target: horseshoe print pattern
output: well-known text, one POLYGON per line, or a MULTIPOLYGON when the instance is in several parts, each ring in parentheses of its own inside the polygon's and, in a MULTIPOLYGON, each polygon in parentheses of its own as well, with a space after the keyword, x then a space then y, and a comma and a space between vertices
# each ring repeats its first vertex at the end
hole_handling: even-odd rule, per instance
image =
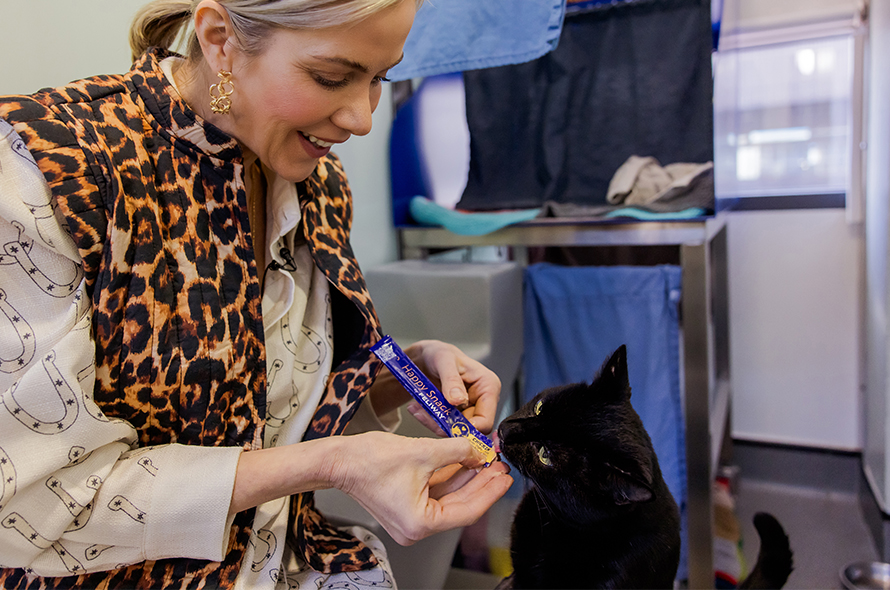
POLYGON ((5 291, 0 288, 0 311, 12 327, 18 338, 21 348, 21 353, 14 357, 9 359, 0 358, 0 371, 7 373, 13 373, 26 367, 33 357, 36 349, 36 339, 30 325, 15 309, 8 301, 5 291))
POLYGON ((55 365, 55 353, 51 352, 43 358, 43 366, 59 398, 60 407, 64 410, 64 414, 60 420, 45 421, 33 415, 24 409, 15 399, 15 392, 20 384, 17 383, 3 394, 3 402, 7 409, 18 421, 31 430, 40 434, 50 435, 65 431, 73 424, 79 413, 79 405, 73 391, 64 379, 55 365))
POLYGON ((386 570, 382 568, 375 569, 363 572, 347 572, 346 576, 359 587, 366 588, 372 588, 389 589, 394 587, 393 581, 386 570))
POLYGON ((0 509, 1 511, 9 499, 15 494, 16 488, 16 472, 13 464, 7 453, 0 447, 0 477, 3 481, 0 481, 0 509))
POLYGON ((84 571, 83 565, 58 542, 53 542, 39 534, 19 513, 13 512, 0 522, 4 528, 15 530, 33 545, 41 549, 45 549, 52 548, 60 558, 65 568, 72 574, 76 574, 84 571))
POLYGON ((95 367, 92 363, 80 370, 77 374, 77 379, 79 383, 83 383, 89 376, 95 373, 95 367))
POLYGON ((0 254, 0 264, 9 264, 16 261, 25 272, 28 277, 45 293, 53 297, 59 298, 71 295, 83 277, 81 266, 69 260, 71 272, 65 273, 73 276, 66 282, 58 282, 50 278, 31 258, 30 254, 34 241, 24 237, 25 227, 19 222, 12 220, 11 224, 19 231, 19 238, 3 245, 3 254, 0 254))
POLYGON ((114 511, 121 511, 135 521, 144 525, 146 513, 135 506, 126 498, 121 495, 117 495, 108 503, 108 508, 114 511))
MULTIPOLYGON (((55 244, 50 237, 58 227, 58 223, 55 218, 55 213, 58 206, 56 201, 52 197, 51 191, 45 186, 44 190, 33 189, 21 195, 22 202, 34 218, 36 228, 39 236, 49 247, 54 248, 55 244)), ((41 174, 40 169, 24 142, 8 125, 4 125, 0 130, 9 134, 5 138, 11 140, 10 150, 24 162, 23 173, 26 177, 41 174)), ((71 235, 64 226, 65 234, 71 235)), ((2 172, 2 164, 0 164, 0 172, 2 172)))
POLYGON ((68 454, 69 464, 64 467, 67 468, 78 465, 87 459, 92 453, 90 452, 86 452, 86 448, 76 445, 70 448, 68 454))
POLYGON ((46 549, 52 546, 52 542, 42 536, 17 512, 12 512, 0 522, 4 528, 15 530, 32 544, 41 549, 46 549))
POLYGON ((273 532, 267 529, 259 529, 251 538, 250 543, 255 547, 255 555, 260 558, 251 562, 251 569, 255 572, 261 571, 270 560, 274 554, 277 548, 277 540, 273 532))
POLYGON ((112 545, 95 544, 88 547, 85 551, 85 559, 88 561, 92 561, 96 559, 105 551, 113 547, 112 545))
MULTIPOLYGON (((269 404, 266 419, 266 423, 267 427, 276 428, 280 427, 299 410, 300 405, 298 393, 295 385, 292 384, 294 392, 288 401, 288 411, 286 415, 280 416, 274 415, 272 405, 274 404, 269 404)), ((273 391, 273 387, 275 380, 283 366, 283 361, 276 359, 272 364, 268 373, 268 387, 269 391, 273 391)))
POLYGON ((92 514, 93 508, 92 502, 85 505, 79 503, 65 490, 61 481, 54 477, 50 477, 46 482, 46 487, 55 494, 74 518, 71 525, 65 530, 68 532, 78 530, 86 526, 92 514))
POLYGON ((63 504, 70 513, 75 516, 81 512, 85 507, 77 502, 64 488, 60 480, 51 476, 45 483, 47 488, 51 491, 61 500, 63 504))
POLYGON ((151 458, 147 457, 141 457, 137 462, 137 464, 147 471, 146 472, 153 477, 157 474, 158 470, 152 463, 151 458))
POLYGON ((328 349, 332 343, 330 294, 325 294, 325 330, 327 334, 323 336, 313 329, 305 325, 301 326, 300 332, 304 340, 298 340, 292 332, 290 319, 287 315, 282 319, 281 330, 281 335, 286 349, 294 355, 294 369, 303 373, 313 373, 319 370, 324 364, 328 349), (301 358, 301 354, 306 356, 301 358))
MULTIPOLYGON (((56 203, 52 197, 51 191, 47 189, 43 190, 33 190, 21 195, 23 203, 34 218, 38 234, 45 243, 52 248, 54 245, 52 240, 46 236, 47 225, 51 231, 57 224, 55 217, 56 203)), ((40 170, 21 138, 16 136, 12 142, 11 147, 14 153, 22 158, 27 164, 26 168, 30 168, 33 174, 40 174, 40 170)))
POLYGON ((47 202, 38 204, 25 202, 31 214, 33 215, 38 234, 45 244, 52 248, 54 244, 51 238, 48 237, 47 226, 56 225, 55 214, 57 206, 56 202, 51 199, 48 191, 46 192, 47 202))
MULTIPOLYGON (((294 368, 299 371, 306 373, 311 373, 316 371, 321 367, 325 357, 326 348, 323 338, 316 332, 310 328, 302 325, 301 333, 315 353, 308 358, 295 358, 294 364, 294 368)), ((286 316, 282 321, 281 330, 281 335, 286 348, 294 355, 298 355, 298 341, 291 329, 291 325, 289 320, 286 316)))

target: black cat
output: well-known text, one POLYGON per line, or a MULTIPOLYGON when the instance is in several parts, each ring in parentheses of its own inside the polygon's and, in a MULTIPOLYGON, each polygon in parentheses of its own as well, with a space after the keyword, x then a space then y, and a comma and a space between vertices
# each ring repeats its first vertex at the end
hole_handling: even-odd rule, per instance
POLYGON ((580 383, 546 389, 500 424, 498 431, 499 446, 504 458, 534 484, 522 499, 514 517, 510 546, 514 572, 500 588, 673 588, 680 557, 680 516, 678 507, 664 481, 650 439, 631 403, 624 345, 609 358, 591 384, 580 383))
MULTIPOLYGON (((625 346, 621 347, 607 360, 591 384, 580 383, 546 389, 500 424, 498 430, 499 448, 505 459, 534 484, 523 497, 514 517, 511 538, 512 575, 502 581, 498 588, 565 588, 673 588, 680 558, 680 517, 678 506, 665 483, 648 433, 631 405, 625 346)), ((757 567, 747 581, 756 585, 775 581, 785 569, 790 572, 790 551, 787 565, 780 555, 768 582, 754 575, 757 567)))
POLYGON ((754 567, 748 576, 739 584, 739 588, 750 589, 779 589, 784 585, 793 569, 793 556, 788 537, 783 528, 776 518, 769 513, 759 512, 752 518, 760 540, 758 557, 754 567))

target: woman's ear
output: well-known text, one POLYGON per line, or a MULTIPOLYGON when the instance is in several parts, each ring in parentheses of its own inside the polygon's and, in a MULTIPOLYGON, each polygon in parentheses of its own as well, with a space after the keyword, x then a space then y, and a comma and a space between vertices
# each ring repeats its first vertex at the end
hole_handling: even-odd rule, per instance
POLYGON ((227 10, 215 0, 202 0, 194 10, 194 22, 195 32, 203 53, 206 62, 214 72, 221 70, 231 71, 233 62, 234 50, 237 45, 230 16, 227 10))

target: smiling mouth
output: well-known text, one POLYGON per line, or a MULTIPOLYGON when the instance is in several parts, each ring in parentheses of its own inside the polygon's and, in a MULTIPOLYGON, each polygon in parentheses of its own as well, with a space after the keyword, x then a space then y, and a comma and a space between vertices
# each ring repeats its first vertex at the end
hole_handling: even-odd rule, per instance
POLYGON ((316 138, 315 136, 300 132, 305 138, 313 144, 321 148, 329 148, 335 144, 333 142, 329 142, 316 138))

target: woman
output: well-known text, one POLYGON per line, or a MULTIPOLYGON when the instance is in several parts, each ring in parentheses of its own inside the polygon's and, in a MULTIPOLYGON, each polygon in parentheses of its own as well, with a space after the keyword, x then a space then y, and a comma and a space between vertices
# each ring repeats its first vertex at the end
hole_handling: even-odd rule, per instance
MULTIPOLYGON (((477 520, 512 483, 502 463, 484 468, 463 439, 407 439, 391 434, 408 395, 368 352, 382 332, 350 246, 351 195, 333 145, 369 132, 387 70, 398 62, 417 7, 416 0, 200 0, 154 0, 138 15, 130 38, 137 61, 126 75, 96 77, 30 96, 0 98, 0 312, 0 389, 5 410, 0 409, 0 558, 2 587, 181 587, 185 580, 196 587, 272 588, 289 584, 385 584, 389 575, 384 553, 367 531, 333 529, 314 508, 311 491, 335 487, 353 496, 402 544, 477 520), (195 24, 186 59, 165 50, 189 21, 195 24)), ((500 385, 495 375, 450 345, 426 340, 406 350, 483 432, 492 429, 500 385)))

